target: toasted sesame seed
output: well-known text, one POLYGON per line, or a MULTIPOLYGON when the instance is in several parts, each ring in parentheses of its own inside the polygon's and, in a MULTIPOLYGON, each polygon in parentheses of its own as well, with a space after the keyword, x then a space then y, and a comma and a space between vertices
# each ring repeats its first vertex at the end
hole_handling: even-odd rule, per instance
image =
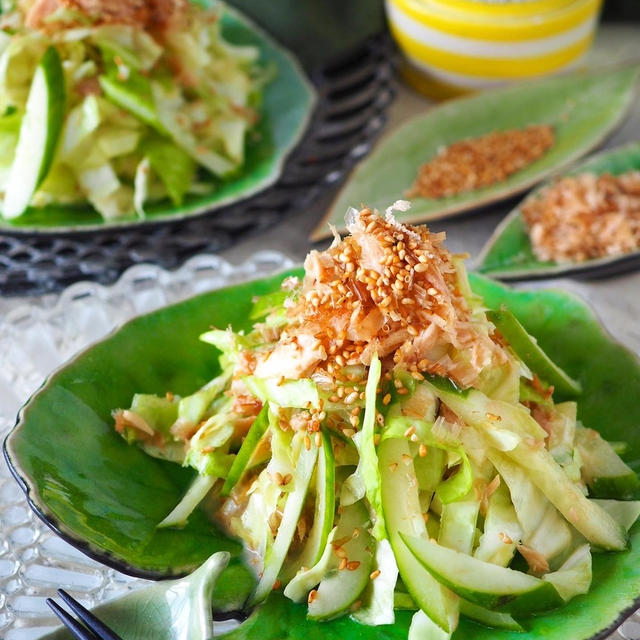
POLYGON ((498 538, 505 544, 512 544, 513 542, 512 538, 506 534, 502 532, 498 532, 498 538))
POLYGON ((378 568, 371 573, 369 577, 372 581, 376 579, 380 574, 381 572, 378 568))
POLYGON ((355 571, 360 566, 360 562, 358 561, 349 561, 346 566, 347 570, 351 571, 355 571))
POLYGON ((344 403, 348 405, 351 404, 357 400, 358 400, 359 394, 356 390, 352 392, 344 398, 344 403))

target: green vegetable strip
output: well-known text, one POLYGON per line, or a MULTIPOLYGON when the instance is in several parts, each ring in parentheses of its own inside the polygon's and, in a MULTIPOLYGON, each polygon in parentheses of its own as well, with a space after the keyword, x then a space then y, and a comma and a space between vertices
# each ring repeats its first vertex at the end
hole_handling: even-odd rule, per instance
POLYGON ((327 432, 323 430, 322 450, 318 453, 318 461, 316 469, 316 498, 314 522, 303 552, 299 560, 299 565, 310 567, 315 565, 319 562, 325 548, 329 534, 333 526, 335 511, 335 463, 332 446, 331 438, 327 432))
POLYGON ((317 448, 312 444, 309 450, 302 448, 297 464, 293 480, 294 488, 287 498, 281 522, 273 545, 268 549, 265 557, 263 573, 254 593, 247 604, 252 606, 264 600, 272 590, 292 541, 305 500, 309 484, 315 467, 317 455, 317 448))
MULTIPOLYGON (((494 629, 504 629, 512 631, 523 632, 524 628, 508 613, 493 611, 467 601, 463 599, 459 599, 460 613, 466 617, 494 629)), ((419 608, 408 593, 400 592, 396 591, 394 595, 394 608, 397 610, 407 610, 414 611, 419 608)))
POLYGON ((472 551, 480 503, 473 491, 469 491, 467 495, 457 501, 449 503, 444 502, 442 507, 441 522, 438 539, 439 544, 462 552, 470 555, 472 551))
POLYGON ((198 475, 193 481, 182 500, 176 506, 157 526, 158 528, 179 527, 185 526, 190 515, 205 497, 211 489, 218 478, 214 476, 204 476, 198 475))
POLYGON ((553 385, 558 392, 568 396, 575 396, 580 394, 582 390, 580 383, 571 378, 568 374, 555 364, 530 335, 513 314, 504 307, 500 309, 487 312, 487 316, 495 325, 522 361, 543 380, 553 385))
POLYGON ((254 321, 263 318, 272 312, 283 308, 283 302, 292 294, 285 290, 277 290, 277 291, 261 296, 256 300, 249 315, 249 319, 254 320, 254 321))
POLYGON ((305 571, 301 570, 290 580, 284 590, 284 595, 294 601, 300 603, 306 600, 310 590, 320 583, 330 566, 334 555, 334 551, 332 543, 336 533, 337 527, 330 532, 325 545, 318 560, 315 564, 305 571))
POLYGON ((614 521, 612 517, 596 504, 588 500, 577 485, 571 482, 561 468, 546 449, 535 449, 521 444, 505 454, 522 466, 533 482, 546 496, 550 501, 574 527, 596 546, 609 550, 622 550, 627 547, 628 537, 623 527, 614 521))
POLYGON ((526 630, 513 618, 512 614, 500 612, 490 610, 460 598, 460 610, 461 614, 468 618, 495 629, 504 629, 519 632, 523 632, 526 630))
POLYGON ((462 448, 453 448, 461 457, 461 464, 456 474, 441 483, 436 490, 436 494, 443 504, 451 503, 459 500, 465 496, 472 487, 473 477, 469 460, 466 454, 462 448))
POLYGON ((423 517, 418 492, 418 485, 412 461, 405 463, 410 455, 409 441, 405 438, 392 438, 382 442, 379 449, 379 461, 382 480, 382 495, 385 520, 388 525, 389 538, 392 546, 400 574, 413 600, 445 631, 452 631, 456 628, 458 619, 458 600, 449 590, 444 587, 424 568, 417 561, 400 536, 403 532, 428 538, 427 530, 423 517))
POLYGON ((371 361, 365 391, 365 408, 362 431, 361 454, 361 472, 365 487, 366 496, 374 511, 375 517, 372 533, 376 539, 381 540, 387 537, 382 506, 381 489, 381 479, 375 445, 376 404, 377 390, 381 374, 381 362, 376 354, 371 361))
POLYGON ((242 476, 259 442, 269 426, 268 414, 269 410, 269 406, 267 402, 262 408, 260 412, 251 426, 234 460, 221 492, 221 496, 228 496, 242 476))

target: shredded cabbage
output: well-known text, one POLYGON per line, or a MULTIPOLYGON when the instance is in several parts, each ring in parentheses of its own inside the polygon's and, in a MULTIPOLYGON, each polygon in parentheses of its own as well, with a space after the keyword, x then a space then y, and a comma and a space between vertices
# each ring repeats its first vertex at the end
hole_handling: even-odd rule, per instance
POLYGON ((57 9, 39 27, 27 26, 19 5, 3 15, 3 21, 14 26, 14 33, 0 31, 0 115, 0 200, 14 153, 21 119, 36 66, 49 45, 55 46, 63 62, 67 99, 64 127, 49 175, 31 200, 31 207, 55 203, 89 203, 108 221, 136 214, 142 218, 149 203, 168 198, 179 206, 188 193, 200 191, 205 183, 209 192, 226 177, 239 172, 244 164, 246 137, 258 120, 257 103, 267 75, 258 68, 259 50, 253 46, 237 46, 224 41, 219 10, 186 3, 185 19, 176 21, 165 30, 151 33, 134 24, 101 24, 75 10, 57 9))

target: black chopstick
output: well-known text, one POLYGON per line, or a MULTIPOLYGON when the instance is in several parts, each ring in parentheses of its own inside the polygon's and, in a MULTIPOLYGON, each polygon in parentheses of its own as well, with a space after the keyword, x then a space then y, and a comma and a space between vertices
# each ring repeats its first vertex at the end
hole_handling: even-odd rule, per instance
POLYGON ((77 640, 122 640, 122 638, 114 632, 97 618, 70 595, 62 589, 58 589, 58 593, 63 600, 68 606, 86 626, 84 626, 63 609, 54 601, 50 597, 46 601, 47 604, 61 621, 71 632, 77 640))

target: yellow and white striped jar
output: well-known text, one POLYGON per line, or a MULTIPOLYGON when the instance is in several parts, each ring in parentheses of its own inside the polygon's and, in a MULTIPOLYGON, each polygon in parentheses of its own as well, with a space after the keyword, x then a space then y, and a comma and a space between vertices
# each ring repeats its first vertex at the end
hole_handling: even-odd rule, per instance
POLYGON ((394 37, 410 64, 409 79, 431 94, 449 95, 498 85, 517 80, 560 72, 576 65, 589 48, 594 35, 602 0, 385 0, 389 24, 394 37))

